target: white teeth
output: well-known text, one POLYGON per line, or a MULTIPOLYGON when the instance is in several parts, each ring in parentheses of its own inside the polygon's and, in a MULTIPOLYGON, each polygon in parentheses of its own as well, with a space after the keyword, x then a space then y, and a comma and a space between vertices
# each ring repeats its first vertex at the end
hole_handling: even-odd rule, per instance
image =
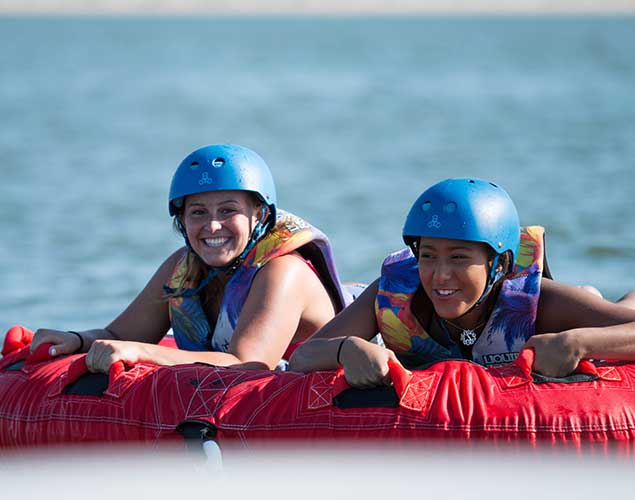
POLYGON ((209 247, 219 247, 226 243, 229 239, 225 237, 215 237, 213 238, 208 238, 204 239, 205 244, 209 247))
POLYGON ((442 296, 448 296, 454 293, 456 291, 452 290, 438 289, 437 288, 436 293, 442 296))

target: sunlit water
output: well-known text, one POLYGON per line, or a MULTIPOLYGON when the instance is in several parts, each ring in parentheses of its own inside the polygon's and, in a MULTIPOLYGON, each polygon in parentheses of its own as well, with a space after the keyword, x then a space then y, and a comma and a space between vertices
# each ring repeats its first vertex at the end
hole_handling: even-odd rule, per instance
POLYGON ((181 245, 167 215, 167 194, 170 177, 181 158, 200 145, 230 141, 254 148, 267 160, 277 181, 279 205, 310 220, 331 236, 341 276, 346 279, 368 281, 377 276, 384 255, 402 246, 400 235, 405 214, 418 194, 429 184, 450 176, 475 176, 494 180, 506 188, 517 203, 523 223, 547 227, 549 264, 557 278, 568 283, 592 283, 613 299, 635 286, 635 230, 633 201, 635 145, 635 18, 303 18, 209 18, 195 19, 0 18, 0 258, 3 280, 0 304, 0 337, 10 324, 80 329, 105 325, 131 300, 170 251, 181 245))

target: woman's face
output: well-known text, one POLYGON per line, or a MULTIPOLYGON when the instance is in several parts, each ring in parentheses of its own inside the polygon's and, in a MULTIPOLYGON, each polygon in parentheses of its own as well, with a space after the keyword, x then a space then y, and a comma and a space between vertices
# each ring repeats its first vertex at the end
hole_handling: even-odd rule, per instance
POLYGON ((208 266, 217 267, 226 266, 242 253, 246 246, 260 214, 260 205, 255 202, 252 195, 243 191, 217 191, 190 195, 185 198, 184 208, 181 220, 185 227, 190 244, 195 252, 208 266))
POLYGON ((486 288, 490 265, 488 248, 485 244, 458 240, 438 238, 422 237, 419 243, 419 257, 418 264, 420 280, 424 290, 430 299, 438 316, 445 319, 453 319, 465 314, 478 300, 486 288))

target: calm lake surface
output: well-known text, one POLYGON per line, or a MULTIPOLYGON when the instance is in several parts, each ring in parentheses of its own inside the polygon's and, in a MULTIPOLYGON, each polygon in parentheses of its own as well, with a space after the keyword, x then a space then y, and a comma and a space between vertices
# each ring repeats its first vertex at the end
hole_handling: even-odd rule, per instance
POLYGON ((401 247, 401 227, 410 205, 429 184, 451 176, 477 176, 502 184, 516 201, 523 224, 542 224, 547 230, 549 263, 556 278, 570 284, 592 283, 613 300, 635 285, 635 205, 633 201, 635 154, 635 17, 299 18, 16 18, 0 17, 0 263, 3 281, 0 304, 0 338, 11 324, 79 329, 104 326, 129 303, 168 254, 182 244, 167 214, 167 192, 173 171, 185 154, 202 145, 227 141, 252 147, 268 161, 276 179, 280 206, 310 220, 331 237, 343 279, 369 281, 377 277, 383 256, 401 247))

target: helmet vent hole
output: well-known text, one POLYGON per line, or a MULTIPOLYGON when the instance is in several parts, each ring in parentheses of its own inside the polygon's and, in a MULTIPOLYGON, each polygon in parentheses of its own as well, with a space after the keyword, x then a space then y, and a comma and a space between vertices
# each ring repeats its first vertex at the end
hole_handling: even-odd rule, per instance
POLYGON ((193 170, 194 170, 199 166, 199 162, 195 161, 193 161, 190 165, 190 169, 193 170))
POLYGON ((446 213, 452 213, 456 211, 457 207, 456 203, 454 202, 447 202, 443 207, 443 211, 446 213))
POLYGON ((433 204, 429 201, 426 201, 421 205, 421 209, 424 211, 429 211, 432 205, 433 204))
POLYGON ((211 165, 215 168, 219 168, 221 167, 225 164, 225 160, 222 158, 215 158, 211 161, 211 165))
POLYGON ((492 182, 489 183, 489 184, 494 187, 496 188, 500 187, 499 186, 492 182))
POLYGON ((476 182, 474 180, 470 179, 467 181, 471 184, 473 184, 476 182))

